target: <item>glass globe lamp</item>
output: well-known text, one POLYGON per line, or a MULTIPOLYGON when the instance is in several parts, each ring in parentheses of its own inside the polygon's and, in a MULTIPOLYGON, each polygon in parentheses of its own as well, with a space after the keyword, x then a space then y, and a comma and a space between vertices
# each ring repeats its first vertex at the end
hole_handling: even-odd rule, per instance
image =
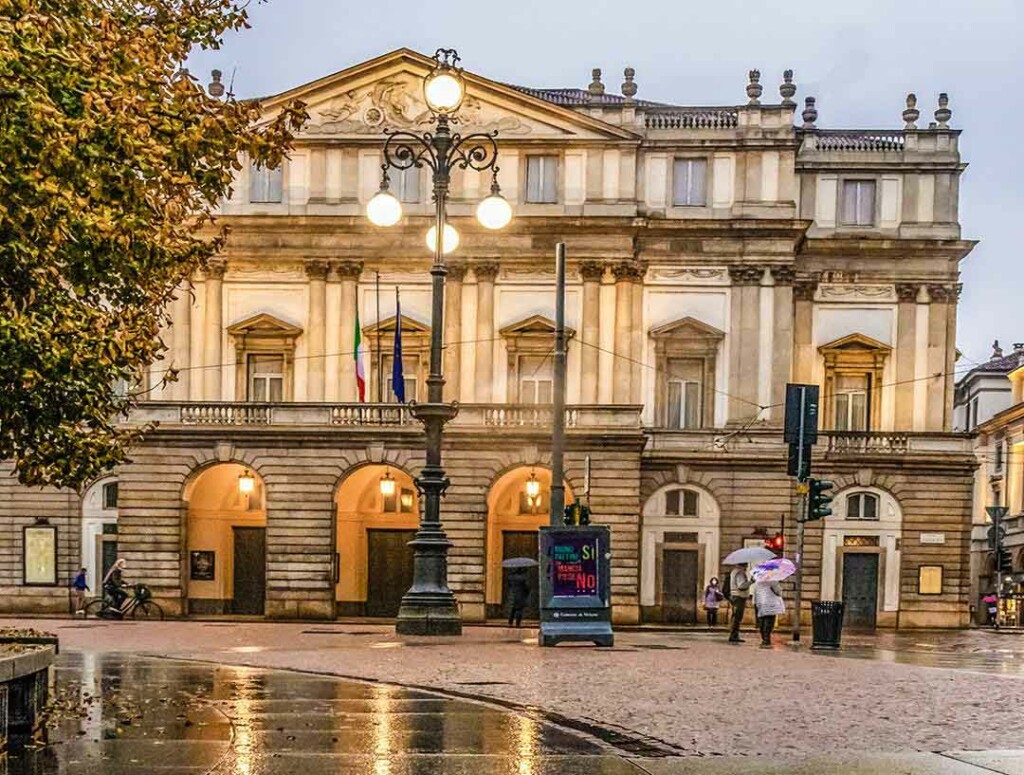
MULTIPOLYGON (((441 254, 448 254, 455 250, 459 244, 459 235, 456 229, 447 222, 444 226, 441 254)), ((425 242, 429 250, 433 252, 436 248, 437 238, 436 226, 431 226, 425 237, 425 242)))
POLYGON ((427 77, 424 82, 424 96, 428 106, 435 113, 448 115, 455 112, 461 106, 464 96, 464 85, 460 74, 453 68, 441 65, 434 69, 427 77))
POLYGON ((497 230, 504 228, 512 219, 512 210, 510 204, 501 194, 493 192, 480 202, 476 212, 477 218, 481 225, 488 229, 497 230))
POLYGON ((402 218, 402 206, 398 199, 390 192, 385 184, 378 193, 373 196, 367 205, 366 212, 368 219, 375 225, 381 227, 387 227, 395 225, 402 218))

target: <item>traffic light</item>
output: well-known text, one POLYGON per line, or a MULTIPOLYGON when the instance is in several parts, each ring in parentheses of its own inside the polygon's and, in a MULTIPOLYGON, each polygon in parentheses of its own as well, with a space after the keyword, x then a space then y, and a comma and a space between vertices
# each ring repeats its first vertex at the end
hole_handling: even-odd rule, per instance
POLYGON ((834 498, 827 492, 836 486, 833 482, 828 480, 810 479, 808 483, 808 505, 806 521, 815 521, 831 515, 832 511, 829 505, 834 498))
POLYGON ((564 507, 563 521, 566 526, 588 526, 590 523, 590 510, 588 506, 577 501, 564 507))
POLYGON ((1000 547, 996 550, 997 554, 995 557, 996 563, 996 568, 1002 573, 1007 573, 1011 572, 1012 564, 1012 559, 1010 550, 1004 547, 1000 547))
POLYGON ((784 545, 785 541, 783 533, 779 532, 766 537, 764 543, 765 547, 779 556, 782 556, 784 552, 784 545))

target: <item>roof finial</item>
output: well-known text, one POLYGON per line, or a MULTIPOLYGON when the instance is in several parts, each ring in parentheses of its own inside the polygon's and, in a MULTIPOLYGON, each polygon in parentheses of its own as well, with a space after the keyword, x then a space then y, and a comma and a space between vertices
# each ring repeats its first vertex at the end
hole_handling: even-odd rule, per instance
POLYGON ((636 95, 638 88, 634 81, 635 71, 633 67, 626 67, 624 70, 624 77, 625 79, 621 87, 621 92, 626 98, 626 102, 632 102, 635 95, 636 95))
POLYGON ((208 85, 207 89, 210 96, 218 99, 224 95, 225 88, 221 80, 222 78, 222 71, 218 69, 213 69, 211 72, 211 81, 208 85))
POLYGON ((815 123, 818 117, 818 112, 816 108, 816 98, 812 96, 805 97, 805 107, 802 113, 803 125, 803 129, 808 130, 812 130, 816 129, 815 123))
POLYGON ((906 109, 902 112, 902 117, 905 122, 905 130, 911 130, 917 129, 916 122, 920 115, 920 111, 916 108, 917 100, 915 93, 908 93, 906 99, 906 109))
POLYGON ((939 129, 947 129, 949 121, 951 117, 951 111, 948 107, 949 99, 947 93, 940 93, 938 99, 938 107, 934 113, 935 118, 939 129))
POLYGON ((992 359, 1001 358, 1003 355, 1003 351, 999 344, 999 339, 993 341, 992 349, 992 359))
POLYGON ((751 69, 748 74, 749 80, 746 90, 749 99, 748 104, 753 105, 760 105, 759 98, 764 90, 760 83, 760 71, 756 69, 751 69))
POLYGON ((786 69, 783 74, 783 82, 779 88, 779 92, 783 99, 782 104, 788 106, 796 106, 792 98, 795 94, 797 90, 796 86, 793 82, 793 69, 786 69))
POLYGON ((592 82, 586 87, 591 96, 600 96, 605 94, 605 87, 601 80, 602 72, 600 68, 594 68, 592 71, 592 82))

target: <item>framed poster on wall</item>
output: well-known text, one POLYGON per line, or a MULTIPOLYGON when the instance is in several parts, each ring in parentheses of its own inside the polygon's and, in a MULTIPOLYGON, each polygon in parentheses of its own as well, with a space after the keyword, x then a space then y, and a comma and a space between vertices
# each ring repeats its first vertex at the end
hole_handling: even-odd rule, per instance
POLYGON ((23 534, 23 584, 28 585, 54 585, 58 584, 57 573, 57 527, 48 525, 25 526, 23 534))
POLYGON ((210 550, 190 551, 190 579, 198 581, 211 581, 215 580, 215 551, 210 550))

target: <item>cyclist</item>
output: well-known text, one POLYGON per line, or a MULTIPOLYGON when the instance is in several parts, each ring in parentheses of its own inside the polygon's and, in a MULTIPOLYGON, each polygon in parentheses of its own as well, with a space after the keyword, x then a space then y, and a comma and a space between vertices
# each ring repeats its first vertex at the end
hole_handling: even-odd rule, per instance
POLYGON ((126 564, 125 559, 118 559, 105 576, 103 582, 103 590, 110 602, 110 608, 116 611, 121 612, 129 594, 124 590, 128 585, 124 582, 122 574, 126 564))

